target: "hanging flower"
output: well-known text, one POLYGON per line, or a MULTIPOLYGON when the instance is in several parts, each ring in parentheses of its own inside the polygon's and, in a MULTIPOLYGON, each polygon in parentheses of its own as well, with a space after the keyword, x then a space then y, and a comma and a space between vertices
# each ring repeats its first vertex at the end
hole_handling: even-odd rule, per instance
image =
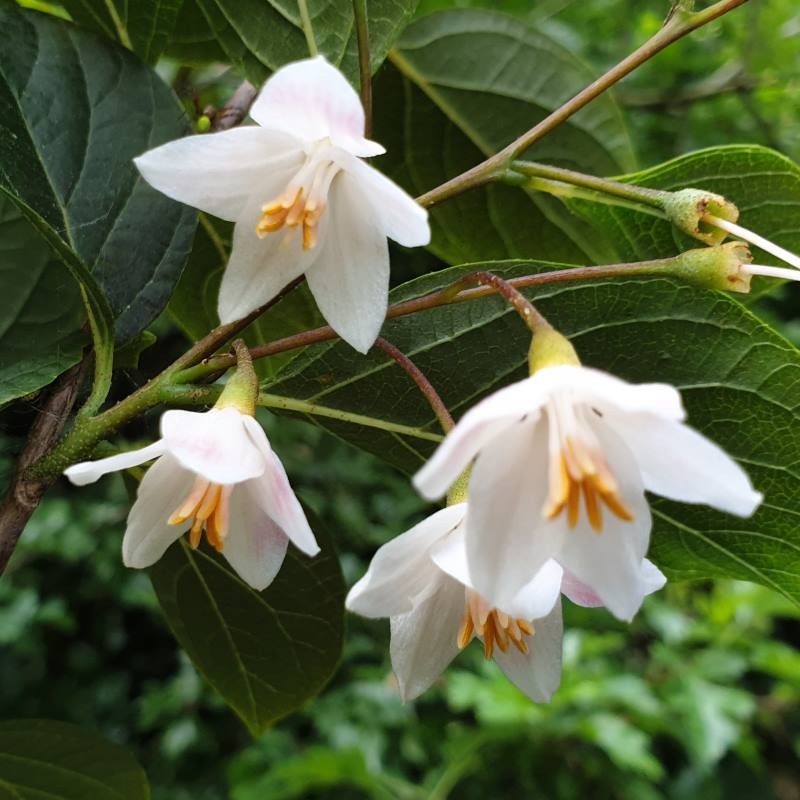
POLYGON ((490 605, 472 588, 467 574, 463 532, 467 503, 459 503, 440 510, 413 528, 382 546, 375 555, 366 574, 349 592, 346 603, 348 609, 368 617, 389 617, 391 628, 390 659, 404 700, 411 700, 428 689, 454 658, 474 637, 481 640, 486 658, 493 658, 511 681, 530 698, 538 702, 547 702, 560 683, 562 625, 559 598, 562 570, 554 561, 545 565, 523 590, 517 604, 522 610, 512 615, 490 605))
POLYGON ((337 70, 320 56, 280 68, 266 83, 249 112, 257 124, 215 134, 192 136, 163 145, 134 160, 148 183, 168 196, 235 223, 231 256, 220 287, 219 315, 223 324, 239 319, 276 296, 285 285, 304 273, 321 312, 333 329, 356 349, 365 353, 375 340, 386 314, 389 277, 388 238, 408 247, 426 245, 431 237, 425 210, 395 184, 361 159, 385 152, 382 146, 364 138, 364 112, 357 94, 337 70))
POLYGON ((572 364, 539 368, 533 375, 486 398, 464 416, 413 481, 430 500, 441 496, 475 458, 469 485, 470 512, 465 535, 470 578, 476 590, 494 604, 516 615, 520 610, 514 598, 551 557, 589 588, 618 618, 631 619, 641 604, 643 567, 652 524, 645 490, 687 503, 703 503, 740 516, 750 516, 763 498, 752 487, 746 474, 723 450, 683 423, 685 415, 677 389, 665 384, 631 385, 604 372, 572 364))
POLYGON ((232 407, 218 407, 203 413, 175 410, 166 411, 161 418, 161 439, 147 447, 96 461, 80 463, 65 469, 65 474, 76 486, 91 483, 107 473, 125 469, 157 459, 145 474, 128 517, 122 548, 124 565, 142 569, 155 563, 172 543, 188 530, 190 547, 197 548, 204 534, 210 545, 221 552, 242 579, 258 591, 271 584, 283 561, 289 541, 309 556, 320 551, 301 506, 291 488, 281 462, 273 452, 263 430, 253 417, 232 407))

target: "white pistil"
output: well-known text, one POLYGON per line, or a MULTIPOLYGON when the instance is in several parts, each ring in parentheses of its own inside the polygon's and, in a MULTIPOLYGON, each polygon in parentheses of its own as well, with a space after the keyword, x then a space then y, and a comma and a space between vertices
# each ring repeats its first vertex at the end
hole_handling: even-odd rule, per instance
POLYGON ((762 265, 749 264, 741 266, 741 271, 750 275, 771 277, 793 281, 800 282, 800 273, 798 270, 785 268, 762 265))
POLYGON ((796 269, 800 269, 800 257, 759 235, 741 226, 707 213, 703 218, 703 221, 720 229, 732 235, 740 238, 756 246, 787 263, 796 269))

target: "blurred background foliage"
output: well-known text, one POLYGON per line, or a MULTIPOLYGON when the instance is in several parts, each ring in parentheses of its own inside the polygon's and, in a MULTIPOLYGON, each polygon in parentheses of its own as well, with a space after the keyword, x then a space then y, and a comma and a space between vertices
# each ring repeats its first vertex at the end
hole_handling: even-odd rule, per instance
MULTIPOLYGON (((388 665, 388 625, 349 617, 346 648, 338 675, 317 700, 255 741, 199 678, 163 624, 147 575, 122 568, 119 551, 128 500, 124 481, 117 476, 80 491, 61 485, 52 491, 35 515, 0 586, 0 707, 3 717, 49 717, 93 728, 133 748, 148 772, 156 800, 288 800, 292 798, 544 798, 562 800, 577 798, 798 800, 800 794, 800 609, 764 588, 733 582, 671 585, 648 601, 630 629, 604 613, 567 606, 563 687, 548 707, 530 704, 475 647, 467 650, 431 692, 412 705, 400 703, 388 665)), ((618 88, 642 167, 703 146, 739 142, 761 142, 800 160, 800 9, 795 0, 757 0, 662 54, 618 88)), ((262 420, 300 495, 326 520, 338 543, 348 583, 359 578, 376 547, 420 519, 426 508, 402 475, 304 423, 265 415, 262 420)), ((419 15, 443 7, 482 5, 522 16, 556 36, 598 73, 655 31, 669 7, 665 0, 420 0, 419 15)), ((191 69, 166 61, 160 67, 185 100, 189 113, 227 97, 238 79, 216 68, 191 69)), ((140 367, 118 375, 117 392, 126 393, 185 347, 183 336, 165 315, 154 328, 159 344, 144 353, 140 367)), ((4 484, 37 404, 36 397, 0 412, 0 484, 4 484)), ((797 343, 797 294, 787 290, 764 302, 759 312, 797 343)), ((430 268, 420 257, 398 267, 399 278, 430 268)), ((156 432, 151 416, 127 433, 145 440, 156 432)))

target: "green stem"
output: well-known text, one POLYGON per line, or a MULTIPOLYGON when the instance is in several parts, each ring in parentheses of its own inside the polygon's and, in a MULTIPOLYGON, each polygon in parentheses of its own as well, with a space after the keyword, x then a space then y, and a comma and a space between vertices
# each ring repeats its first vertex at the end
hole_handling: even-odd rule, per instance
POLYGON ((358 47, 360 82, 360 94, 365 116, 365 128, 364 135, 370 139, 372 135, 372 87, 368 29, 367 5, 366 0, 353 0, 353 5, 358 47))
POLYGON ((417 198, 421 205, 428 207, 492 180, 509 168, 513 162, 525 151, 623 78, 667 47, 690 33, 742 5, 749 0, 720 0, 701 12, 692 12, 681 6, 676 6, 662 28, 640 47, 609 70, 603 75, 503 149, 476 166, 417 198))
POLYGON ((318 50, 314 35, 312 24, 306 0, 298 0, 298 7, 300 14, 303 31, 306 39, 309 52, 312 57, 318 55, 318 50))

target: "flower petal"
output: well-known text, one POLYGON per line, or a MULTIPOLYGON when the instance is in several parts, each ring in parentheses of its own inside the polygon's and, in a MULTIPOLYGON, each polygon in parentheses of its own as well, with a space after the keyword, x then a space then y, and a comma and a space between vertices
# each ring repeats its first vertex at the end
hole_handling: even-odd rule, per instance
POLYGON ((334 154, 334 158, 358 183, 370 206, 376 214, 378 222, 386 236, 406 247, 424 246, 430 242, 431 234, 427 211, 393 181, 363 161, 341 151, 334 154))
POLYGON ((256 227, 261 215, 263 204, 283 189, 294 175, 294 171, 281 171, 280 176, 269 184, 279 187, 275 192, 265 191, 253 196, 234 228, 232 251, 222 278, 218 302, 218 314, 223 324, 240 319, 275 297, 289 283, 304 273, 320 255, 325 240, 329 214, 324 214, 319 222, 318 241, 316 246, 307 250, 302 247, 302 233, 298 228, 280 229, 260 238, 256 235, 256 227))
POLYGON ((342 171, 334 181, 329 202, 329 226, 319 257, 306 272, 309 287, 323 316, 335 331, 359 352, 364 353, 372 346, 384 321, 387 307, 390 266, 386 235, 377 223, 373 212, 353 177, 342 171))
POLYGON ((686 425, 673 421, 660 419, 650 414, 641 413, 628 415, 614 414, 608 416, 608 424, 616 427, 633 452, 643 474, 644 484, 647 489, 668 498, 689 503, 702 503, 742 517, 750 517, 764 497, 753 488, 745 471, 719 446, 686 425))
POLYGON ((536 384, 529 378, 499 390, 478 403, 461 418, 455 428, 449 433, 430 459, 414 476, 413 482, 418 491, 426 498, 433 500, 444 495, 479 451, 509 427, 527 415, 527 422, 533 423, 538 419, 540 410, 547 397, 537 390, 536 384))
POLYGON ((559 602, 546 618, 535 620, 535 634, 529 641, 529 652, 525 655, 513 647, 509 647, 506 653, 496 648, 493 657, 510 681, 535 702, 548 702, 561 683, 562 642, 563 632, 561 606, 559 602))
POLYGON ((247 417, 232 407, 204 412, 194 412, 179 410, 169 410, 161 416, 161 432, 168 451, 186 468, 214 483, 223 484, 233 484, 253 478, 264 473, 266 466, 264 458, 249 436, 244 421, 247 417))
POLYGON ((461 584, 437 570, 439 582, 434 593, 409 613, 391 618, 391 637, 390 652, 393 669, 398 680, 401 696, 404 701, 412 700, 429 688, 459 652, 457 637, 465 606, 465 590, 461 584))
POLYGON ((253 125, 218 133, 191 136, 173 141, 148 151, 133 160, 137 168, 148 183, 161 192, 174 199, 229 221, 235 221, 243 212, 252 192, 268 194, 260 200, 266 203, 285 186, 285 182, 273 192, 264 188, 274 183, 271 177, 283 167, 299 168, 304 156, 301 143, 293 137, 279 131, 269 131, 253 125))
POLYGON ((127 525, 122 544, 123 563, 128 567, 145 568, 156 562, 171 544, 179 538, 189 525, 169 525, 168 520, 190 491, 195 481, 195 474, 183 468, 173 456, 166 454, 157 460, 147 471, 139 486, 137 497, 128 516, 127 525))
MULTIPOLYGON (((604 605, 618 618, 630 621, 638 610, 646 593, 641 580, 642 564, 647 550, 652 525, 651 516, 638 468, 629 449, 615 433, 598 425, 596 432, 609 467, 619 486, 620 495, 634 516, 632 521, 622 521, 604 508, 604 525, 600 533, 592 529, 585 514, 581 514, 575 528, 566 530, 558 557, 559 563, 579 581, 587 586, 598 595, 604 605)), ((566 527, 565 514, 555 521, 566 527)))
POLYGON ((167 450, 164 441, 160 440, 143 448, 114 455, 100 460, 77 463, 64 470, 64 474, 74 485, 81 486, 95 482, 102 476, 109 473, 134 467, 160 456, 167 450))
POLYGON ((509 613, 515 613, 515 600, 549 559, 557 555, 568 532, 566 526, 546 522, 542 515, 547 487, 547 433, 545 424, 532 424, 526 420, 512 425, 482 450, 477 459, 469 482, 469 508, 465 524, 467 552, 470 573, 476 590, 493 606, 509 613))
POLYGON ((248 483, 248 490, 252 493, 254 500, 273 520, 298 549, 310 556, 316 555, 320 550, 302 507, 290 485, 288 478, 282 463, 272 449, 263 430, 256 420, 248 417, 245 421, 245 425, 252 442, 259 450, 266 464, 265 472, 256 480, 248 483))
POLYGON ((289 64, 276 71, 266 83, 250 109, 250 117, 267 129, 284 131, 311 143, 328 138, 332 143, 345 149, 355 156, 369 157, 386 151, 380 145, 364 138, 365 117, 360 98, 341 73, 321 55, 289 64))
POLYGON ((284 560, 289 540, 279 526, 263 511, 253 495, 258 492, 255 486, 260 479, 255 479, 233 488, 230 499, 229 532, 224 544, 223 554, 242 580, 258 592, 270 585, 277 574, 284 560))
POLYGON ((549 559, 541 568, 530 582, 522 588, 516 596, 507 612, 513 616, 530 620, 542 618, 550 614, 558 601, 562 588, 563 568, 553 559, 549 559))
MULTIPOLYGON (((568 571, 564 571, 561 592, 577 605, 590 608, 603 607, 603 601, 590 587, 580 581, 568 571)), ((640 568, 639 576, 641 593, 646 596, 660 590, 666 584, 666 578, 660 570, 648 559, 643 559, 640 568)))
POLYGON ((353 586, 347 597, 346 606, 349 610, 368 617, 389 617, 407 614, 435 591, 441 580, 440 571, 431 560, 432 549, 438 544, 454 537, 467 509, 464 503, 442 509, 380 547, 374 556, 365 575, 353 586))

